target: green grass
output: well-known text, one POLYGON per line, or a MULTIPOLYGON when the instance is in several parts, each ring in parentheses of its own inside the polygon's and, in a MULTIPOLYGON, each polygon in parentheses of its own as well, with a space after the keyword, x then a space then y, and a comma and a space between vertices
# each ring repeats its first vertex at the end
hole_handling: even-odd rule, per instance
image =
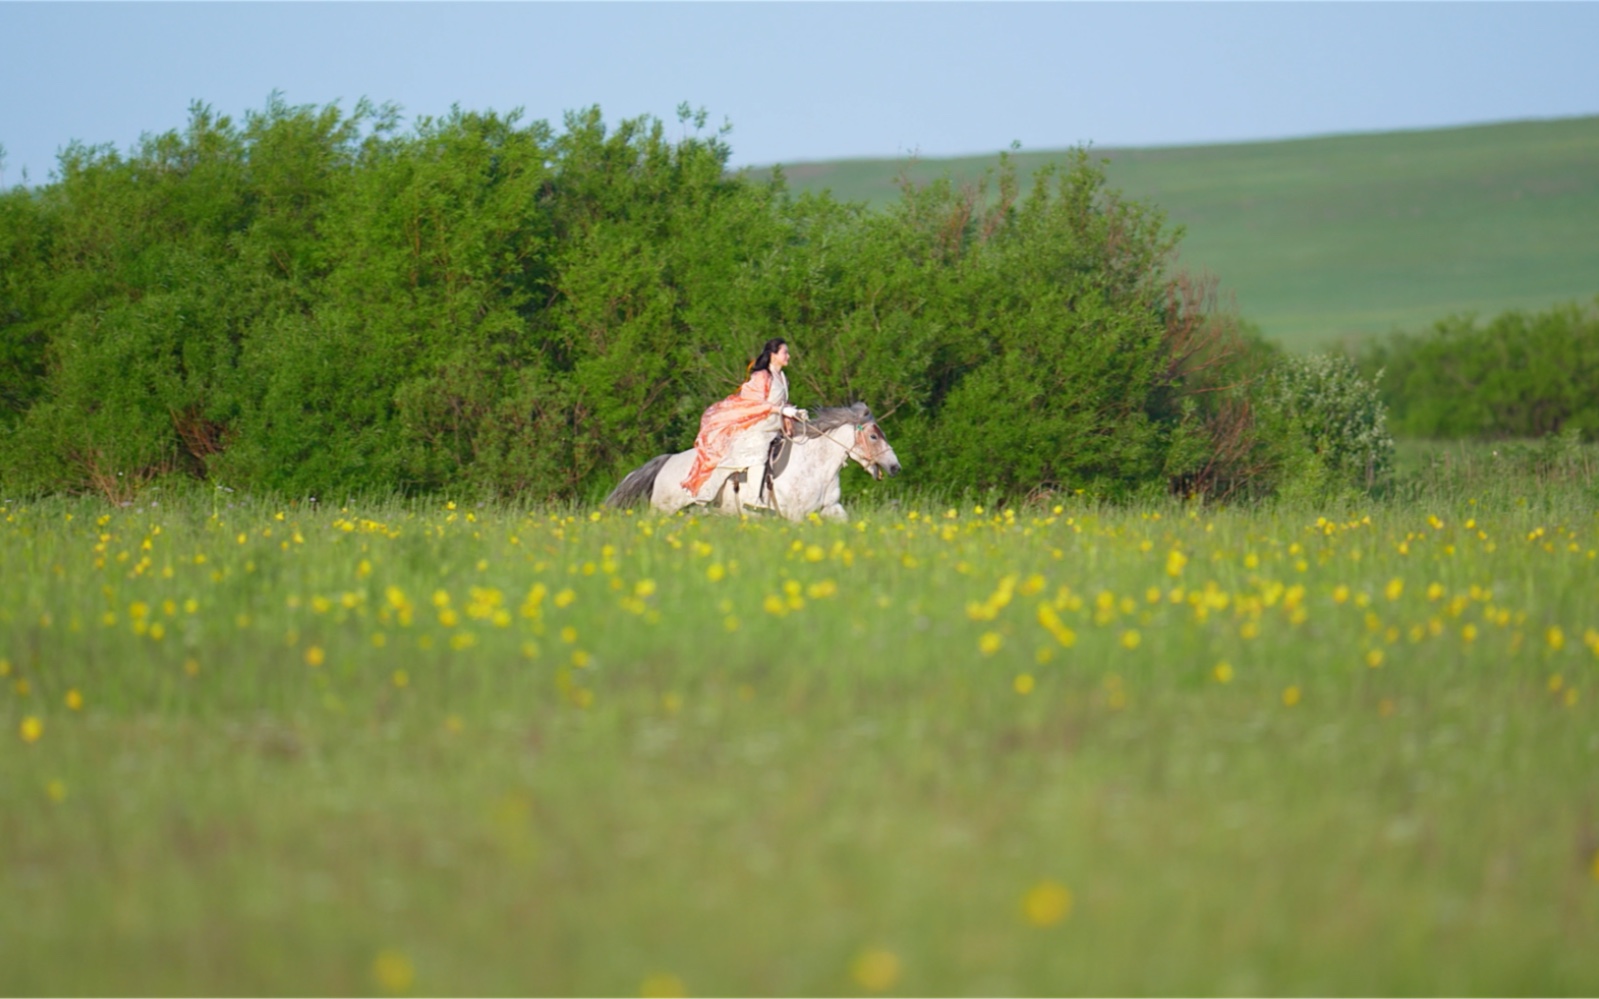
POLYGON ((389 503, 345 511, 187 500, 113 510, 92 501, 11 502, 0 509, 0 953, 0 991, 9 994, 839 994, 1574 994, 1599 986, 1599 805, 1592 777, 1599 754, 1599 535, 1589 478, 1507 478, 1482 451, 1410 456, 1402 497, 1364 509, 1014 508, 1001 512, 902 498, 843 526, 389 503))
MULTIPOLYGON (((1259 324, 1268 336, 1296 349, 1310 349, 1348 338, 1424 328, 1445 315, 1463 312, 1491 315, 1514 308, 1539 309, 1562 301, 1590 301, 1599 287, 1599 116, 1436 130, 1165 149, 1095 150, 1109 161, 1110 186, 1162 207, 1171 221, 1186 227, 1181 264, 1217 275, 1247 318, 1259 324)), ((906 164, 893 159, 786 165, 785 172, 796 190, 829 188, 839 197, 881 205, 897 196, 893 180, 906 164)), ((907 174, 920 182, 940 175, 973 182, 998 161, 993 156, 915 162, 907 174)), ((1057 153, 1021 152, 1014 157, 1024 178, 1057 153)))

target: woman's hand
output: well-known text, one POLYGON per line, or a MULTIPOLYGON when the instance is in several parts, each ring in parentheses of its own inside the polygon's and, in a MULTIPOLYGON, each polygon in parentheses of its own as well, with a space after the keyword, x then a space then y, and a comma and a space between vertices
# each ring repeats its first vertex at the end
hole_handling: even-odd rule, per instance
POLYGON ((796 418, 805 421, 809 421, 808 412, 803 409, 797 408, 790 404, 785 404, 781 410, 781 415, 791 419, 796 418))

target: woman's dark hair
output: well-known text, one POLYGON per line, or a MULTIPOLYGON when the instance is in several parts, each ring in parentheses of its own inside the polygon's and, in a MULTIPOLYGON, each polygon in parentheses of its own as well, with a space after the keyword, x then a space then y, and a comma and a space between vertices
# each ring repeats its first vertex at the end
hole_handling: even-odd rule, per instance
POLYGON ((771 356, 778 350, 786 345, 786 340, 780 337, 768 340, 764 345, 760 354, 750 367, 751 374, 756 371, 769 370, 771 356))

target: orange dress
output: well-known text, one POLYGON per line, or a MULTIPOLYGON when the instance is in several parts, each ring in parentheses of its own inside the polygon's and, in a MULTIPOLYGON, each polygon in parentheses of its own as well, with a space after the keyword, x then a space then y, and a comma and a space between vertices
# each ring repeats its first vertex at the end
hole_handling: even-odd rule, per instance
POLYGON ((695 461, 681 486, 696 496, 717 467, 727 456, 737 436, 754 431, 775 434, 781 427, 781 410, 788 402, 786 377, 780 372, 775 375, 769 370, 755 371, 738 391, 707 408, 703 415, 695 444, 695 461))

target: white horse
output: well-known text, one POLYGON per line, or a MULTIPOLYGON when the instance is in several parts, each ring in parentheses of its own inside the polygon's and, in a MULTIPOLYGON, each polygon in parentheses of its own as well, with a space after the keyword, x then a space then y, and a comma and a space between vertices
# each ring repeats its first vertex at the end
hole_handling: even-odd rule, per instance
POLYGON ((851 406, 820 409, 810 420, 800 422, 800 432, 784 445, 766 480, 766 469, 758 464, 742 467, 718 466, 696 497, 681 486, 694 461, 694 450, 657 456, 627 475, 604 501, 607 506, 623 507, 647 497, 654 509, 670 515, 696 503, 727 514, 750 510, 773 510, 789 520, 802 521, 812 512, 833 520, 847 520, 847 514, 841 504, 840 472, 851 458, 876 479, 899 474, 902 466, 866 404, 858 402, 851 406))

